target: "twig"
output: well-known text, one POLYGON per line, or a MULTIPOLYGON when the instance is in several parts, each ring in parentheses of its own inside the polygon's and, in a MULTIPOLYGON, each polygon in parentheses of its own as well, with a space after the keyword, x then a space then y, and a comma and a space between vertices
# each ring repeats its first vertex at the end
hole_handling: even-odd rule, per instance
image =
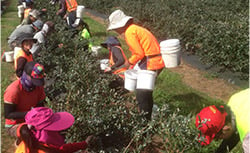
MULTIPOLYGON (((136 134, 131 140, 123 152, 124 153, 126 152, 136 137, 136 134)), ((148 125, 142 129, 141 132, 143 132, 148 126, 148 125)))

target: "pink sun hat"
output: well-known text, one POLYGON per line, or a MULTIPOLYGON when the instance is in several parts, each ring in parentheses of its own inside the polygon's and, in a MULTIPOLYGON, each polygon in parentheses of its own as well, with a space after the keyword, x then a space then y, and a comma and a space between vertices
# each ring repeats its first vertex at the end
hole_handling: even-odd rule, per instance
POLYGON ((57 131, 61 131, 67 129, 73 125, 74 121, 74 116, 67 112, 59 112, 53 113, 52 109, 45 107, 37 107, 35 108, 34 108, 27 113, 25 117, 25 121, 26 123, 35 127, 35 129, 40 130, 57 131))

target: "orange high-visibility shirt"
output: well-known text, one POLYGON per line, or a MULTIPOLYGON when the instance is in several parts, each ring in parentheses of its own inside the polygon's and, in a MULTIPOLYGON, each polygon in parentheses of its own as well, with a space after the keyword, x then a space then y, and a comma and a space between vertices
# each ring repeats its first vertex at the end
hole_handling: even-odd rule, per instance
POLYGON ((78 5, 76 0, 64 0, 66 1, 67 11, 70 12, 75 11, 76 10, 78 5))
MULTIPOLYGON (((113 74, 117 74, 124 73, 127 69, 125 66, 124 68, 124 64, 123 65, 118 68, 118 69, 113 72, 113 74)), ((110 57, 109 55, 110 59, 109 62, 110 60, 110 65, 113 66, 115 64, 113 58, 111 50, 109 51, 110 53, 110 57)), ((122 54, 125 61, 124 63, 126 63, 127 61, 127 59, 121 47, 119 46, 113 46, 119 48, 122 54)))
POLYGON ((165 66, 162 58, 160 55, 160 47, 158 42, 151 32, 144 28, 134 24, 132 24, 126 29, 125 34, 125 39, 127 43, 132 54, 130 58, 129 59, 129 63, 133 64, 134 65, 139 61, 143 59, 146 56, 155 55, 159 55, 148 59, 147 62, 147 69, 150 70, 155 70, 163 68, 165 66))
POLYGON ((29 13, 31 10, 31 8, 28 8, 24 10, 24 18, 27 18, 29 14, 29 13))

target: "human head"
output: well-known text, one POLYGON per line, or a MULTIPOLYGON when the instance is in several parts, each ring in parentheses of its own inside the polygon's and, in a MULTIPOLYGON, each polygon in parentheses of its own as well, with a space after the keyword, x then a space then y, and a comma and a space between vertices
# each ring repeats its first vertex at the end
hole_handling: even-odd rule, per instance
POLYGON ((33 8, 34 4, 33 0, 25 0, 26 6, 26 8, 33 8))
POLYGON ((101 46, 105 48, 107 48, 111 46, 121 46, 121 45, 118 39, 116 39, 118 38, 114 36, 110 36, 104 41, 106 42, 101 43, 101 46))
POLYGON ((38 19, 39 20, 37 20, 34 22, 32 24, 36 31, 40 31, 41 30, 43 26, 43 22, 42 21, 38 19))
POLYGON ((229 108, 225 106, 218 106, 212 105, 202 109, 197 115, 196 118, 196 126, 201 133, 202 134, 198 136, 201 138, 201 137, 205 138, 203 142, 200 138, 201 145, 207 145, 211 143, 214 138, 218 138, 225 139, 229 138, 232 134, 234 130, 233 126, 231 124, 231 117, 229 108))
POLYGON ((50 34, 54 29, 54 23, 52 21, 48 21, 44 23, 46 24, 43 25, 42 32, 43 30, 46 34, 50 34))
POLYGON ((34 9, 30 11, 29 14, 31 21, 33 22, 37 20, 40 14, 40 12, 38 10, 34 9))
POLYGON ((111 15, 109 17, 109 25, 107 29, 108 30, 114 30, 118 32, 119 33, 121 33, 125 31, 125 29, 124 29, 129 22, 133 21, 133 17, 125 15, 124 12, 118 9, 118 10, 115 11, 111 13, 111 15))
POLYGON ((59 131, 65 130, 72 126, 74 122, 74 118, 70 113, 66 112, 59 112, 53 113, 52 109, 45 107, 37 107, 32 109, 27 113, 25 117, 25 121, 28 126, 32 126, 34 129, 33 133, 36 138, 39 142, 43 142, 48 144, 52 144, 58 146, 62 145, 64 143, 64 139, 60 135, 59 131))
POLYGON ((34 61, 30 61, 32 62, 27 62, 25 65, 23 73, 24 72, 27 76, 27 78, 31 81, 34 86, 43 86, 45 81, 44 80, 44 66, 34 61))
POLYGON ((37 42, 37 41, 38 40, 33 38, 33 34, 27 33, 22 33, 19 39, 20 39, 20 45, 24 50, 28 51, 32 48, 33 44, 37 42))

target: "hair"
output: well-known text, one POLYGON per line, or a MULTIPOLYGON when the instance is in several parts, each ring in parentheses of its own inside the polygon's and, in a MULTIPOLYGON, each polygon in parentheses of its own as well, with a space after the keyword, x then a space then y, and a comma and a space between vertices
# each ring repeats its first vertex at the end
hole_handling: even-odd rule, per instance
POLYGON ((26 150, 28 149, 30 153, 38 153, 38 150, 42 150, 47 153, 58 153, 59 151, 59 150, 45 146, 41 143, 39 143, 39 142, 34 136, 32 132, 28 127, 27 124, 24 124, 20 129, 20 136, 18 138, 19 140, 24 142, 26 150))
POLYGON ((226 112, 227 114, 226 118, 225 119, 225 125, 229 123, 231 123, 232 119, 231 111, 230 107, 224 104, 220 105, 216 105, 216 108, 222 113, 226 112), (222 106, 224 107, 221 107, 222 106))

